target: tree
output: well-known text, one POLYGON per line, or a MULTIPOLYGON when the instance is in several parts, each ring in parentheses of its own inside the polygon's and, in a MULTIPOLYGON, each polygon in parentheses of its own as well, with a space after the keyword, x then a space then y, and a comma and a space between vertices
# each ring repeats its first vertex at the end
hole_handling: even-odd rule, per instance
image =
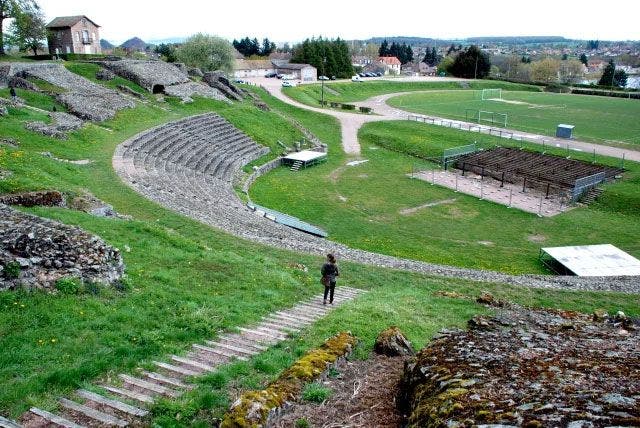
POLYGON ((17 46, 21 52, 31 50, 36 56, 38 49, 44 49, 44 42, 46 39, 45 17, 39 9, 20 11, 15 17, 9 29, 8 40, 11 44, 17 46))
POLYGON ((432 67, 436 65, 440 62, 442 58, 437 52, 436 48, 432 47, 431 49, 426 49, 425 55, 422 62, 423 62, 432 67))
POLYGON ((582 62, 576 59, 572 59, 567 61, 562 61, 560 67, 560 75, 563 82, 571 84, 576 83, 583 77, 584 73, 584 66, 582 62))
POLYGON ((546 58, 539 61, 536 61, 531 64, 531 77, 533 81, 542 82, 555 82, 558 80, 558 76, 560 67, 560 62, 556 59, 550 58, 546 58))
POLYGON ((585 53, 582 53, 579 58, 580 62, 586 66, 588 65, 588 59, 585 53))
POLYGON ((293 63, 307 63, 314 66, 318 70, 318 74, 327 76, 350 77, 353 73, 353 68, 351 64, 351 58, 348 45, 342 39, 331 40, 321 38, 306 39, 303 43, 296 46, 291 61, 293 63))
POLYGON ((456 57, 450 69, 451 73, 456 77, 471 78, 485 78, 490 72, 491 63, 488 55, 480 50, 477 46, 473 45, 460 51, 456 57))
POLYGON ((5 51, 4 47, 5 43, 4 39, 3 24, 5 19, 14 18, 23 13, 38 11, 40 8, 35 0, 0 0, 0 55, 5 55, 5 51))
POLYGON ((385 39, 380 46, 379 51, 379 56, 382 57, 389 56, 390 54, 389 48, 388 41, 385 39))
POLYGON ((615 70, 615 64, 612 59, 611 59, 605 68, 601 77, 597 85, 605 86, 618 87, 625 87, 627 83, 627 75, 625 71, 620 69, 621 70, 615 70))
POLYGON ((262 47, 260 51, 260 55, 263 56, 268 56, 274 51, 275 51, 276 47, 275 43, 271 42, 270 42, 268 38, 264 38, 263 40, 262 47))
POLYGON ((154 52, 162 56, 165 61, 172 63, 177 61, 176 53, 176 49, 175 45, 169 44, 164 44, 164 43, 155 47, 154 52))
POLYGON ((592 50, 597 50, 599 47, 599 40, 589 40, 587 43, 587 49, 592 50))
POLYGON ((234 56, 231 44, 225 39, 215 36, 199 33, 192 36, 183 43, 180 47, 176 49, 176 55, 179 61, 193 67, 198 67, 204 71, 223 70, 229 72, 233 71, 234 61, 234 56))

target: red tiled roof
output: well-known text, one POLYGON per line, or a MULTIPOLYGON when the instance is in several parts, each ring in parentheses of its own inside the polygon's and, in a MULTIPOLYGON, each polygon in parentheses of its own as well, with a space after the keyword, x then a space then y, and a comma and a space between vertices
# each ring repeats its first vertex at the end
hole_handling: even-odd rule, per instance
POLYGON ((390 57, 379 57, 378 60, 380 62, 387 65, 401 65, 401 63, 397 57, 393 56, 388 56, 390 57))

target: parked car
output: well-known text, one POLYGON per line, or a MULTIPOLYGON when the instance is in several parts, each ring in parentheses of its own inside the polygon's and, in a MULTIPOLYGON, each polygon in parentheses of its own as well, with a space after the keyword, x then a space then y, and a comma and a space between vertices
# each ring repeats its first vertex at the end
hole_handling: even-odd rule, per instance
POLYGON ((363 80, 359 75, 355 75, 351 77, 351 81, 354 82, 362 82, 363 80))
POLYGON ((288 80, 283 80, 282 85, 282 87, 295 87, 296 85, 296 83, 288 80))
POLYGON ((330 76, 330 80, 336 80, 336 76, 335 75, 331 75, 333 76, 330 76))
POLYGON ((377 72, 376 75, 378 77, 382 77, 383 75, 383 73, 381 72, 377 72))
POLYGON ((362 78, 363 77, 365 77, 365 74, 363 73, 358 73, 358 76, 362 78))
POLYGON ((327 81, 325 80, 330 80, 329 77, 322 75, 318 77, 318 80, 322 80, 327 81))
POLYGON ((265 74, 265 77, 268 78, 272 78, 277 76, 279 74, 275 72, 269 72, 265 74))
POLYGON ((234 79, 234 83, 238 83, 241 84, 246 83, 241 79, 234 79))

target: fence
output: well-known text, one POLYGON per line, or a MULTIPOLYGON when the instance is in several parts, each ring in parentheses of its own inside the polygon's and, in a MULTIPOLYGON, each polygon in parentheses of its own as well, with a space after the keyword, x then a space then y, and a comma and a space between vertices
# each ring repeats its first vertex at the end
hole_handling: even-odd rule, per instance
POLYGON ((476 152, 478 150, 476 142, 472 144, 463 146, 460 146, 444 150, 442 158, 442 164, 445 170, 447 170, 448 163, 450 159, 457 158, 464 155, 476 152))
POLYGON ((408 120, 451 128, 474 132, 482 133, 508 139, 521 139, 521 136, 514 136, 513 132, 499 128, 495 128, 486 126, 446 119, 428 117, 417 115, 408 115, 408 120))
POLYGON ((577 201, 582 195, 590 189, 602 182, 606 180, 606 173, 602 172, 590 176, 581 178, 576 180, 573 188, 571 191, 571 198, 573 202, 577 201))

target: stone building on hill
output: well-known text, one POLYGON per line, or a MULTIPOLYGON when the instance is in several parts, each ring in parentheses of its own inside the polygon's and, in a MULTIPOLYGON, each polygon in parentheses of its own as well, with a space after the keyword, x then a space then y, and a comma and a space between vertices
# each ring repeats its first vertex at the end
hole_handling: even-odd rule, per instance
POLYGON ((52 55, 73 53, 78 54, 101 54, 99 30, 100 26, 82 14, 77 16, 56 17, 47 25, 49 53, 52 55))

